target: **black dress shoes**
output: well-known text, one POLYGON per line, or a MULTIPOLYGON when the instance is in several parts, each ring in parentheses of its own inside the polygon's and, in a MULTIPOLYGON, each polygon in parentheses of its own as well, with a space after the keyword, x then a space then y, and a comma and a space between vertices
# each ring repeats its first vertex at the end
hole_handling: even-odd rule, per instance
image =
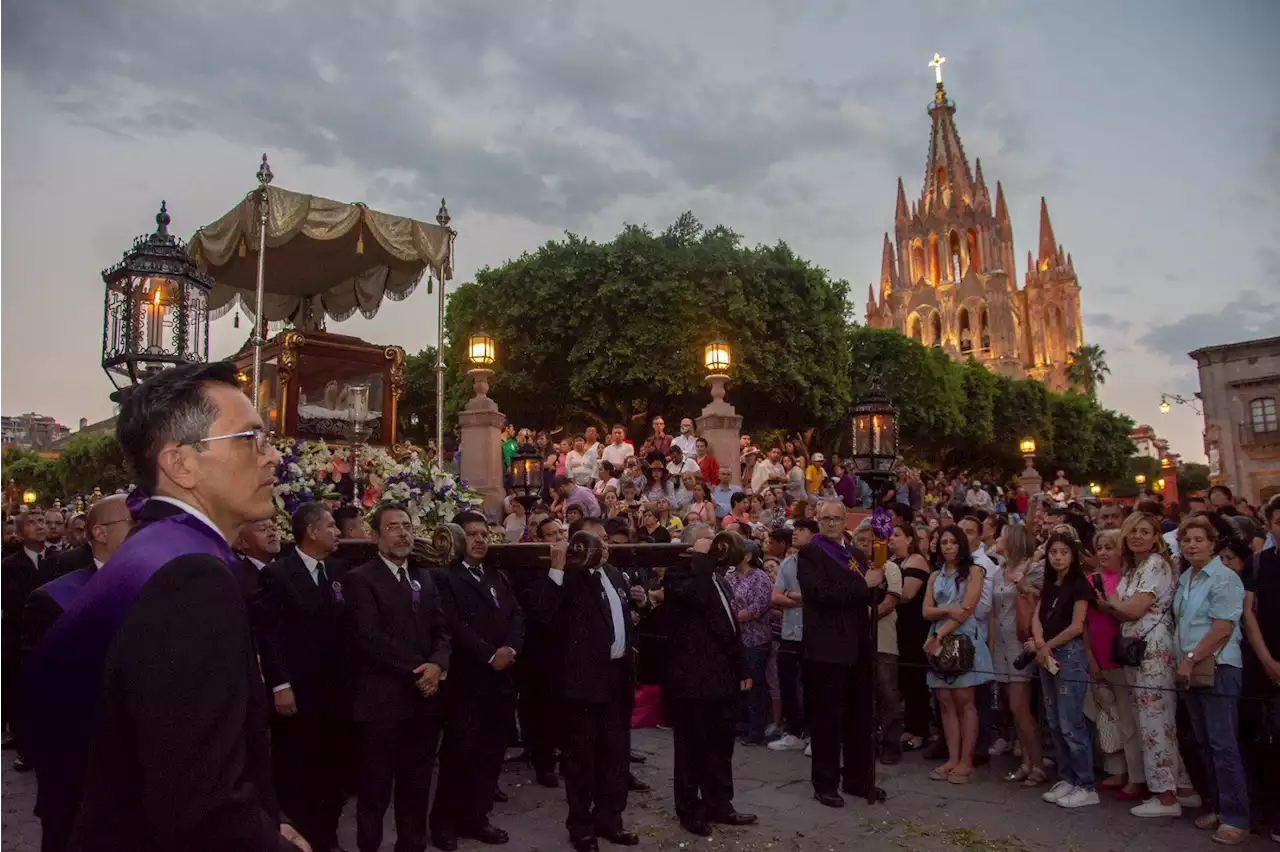
POLYGON ((32 767, 23 757, 19 756, 13 762, 12 767, 16 772, 23 773, 30 771, 32 767))
POLYGON ((541 771, 536 773, 536 781, 540 786, 548 788, 557 788, 559 785, 558 775, 553 771, 547 771, 541 771))
POLYGON ((635 777, 634 774, 630 774, 629 777, 628 787, 629 791, 638 792, 646 792, 651 790, 651 786, 635 777))
POLYGON ((630 762, 635 763, 644 763, 647 761, 647 757, 637 751, 631 750, 629 756, 630 762))
POLYGON ((832 792, 826 793, 814 793, 814 799, 825 806, 835 808, 843 807, 845 803, 844 799, 837 793, 832 792))
POLYGON ((841 788, 843 792, 851 796, 861 799, 866 799, 870 798, 872 802, 883 802, 887 800, 887 795, 883 788, 878 787, 872 787, 869 795, 867 788, 843 784, 841 788))
POLYGON ((506 844, 509 840, 508 833, 490 824, 486 824, 478 829, 473 831, 460 832, 460 836, 476 840, 489 845, 497 845, 506 844))
POLYGON ((503 792, 500 788, 495 788, 493 799, 495 803, 507 803, 509 800, 509 796, 503 792))
POLYGON ((439 833, 441 834, 433 834, 432 839, 432 845, 443 852, 455 852, 458 847, 457 837, 452 834, 439 833))
POLYGON ((615 845, 624 846, 634 846, 639 844, 640 838, 636 833, 623 829, 615 832, 598 832, 598 836, 615 845))
POLYGON ((743 826, 755 824, 758 820, 757 814, 748 814, 735 811, 730 811, 722 815, 709 817, 709 822, 733 826, 743 826))
POLYGON ((599 845, 595 837, 590 837, 571 841, 575 852, 599 852, 599 845))
POLYGON ((687 831, 695 835, 702 837, 708 837, 712 835, 712 828, 708 821, 691 819, 689 820, 681 820, 682 827, 687 831))

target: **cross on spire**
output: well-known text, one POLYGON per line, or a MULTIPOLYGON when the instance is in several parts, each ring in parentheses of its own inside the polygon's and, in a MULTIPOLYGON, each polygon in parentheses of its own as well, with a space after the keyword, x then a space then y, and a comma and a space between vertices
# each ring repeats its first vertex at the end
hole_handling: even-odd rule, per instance
POLYGON ((937 86, 941 87, 943 82, 941 67, 946 60, 946 58, 935 52, 933 59, 928 64, 928 66, 934 68, 937 86))

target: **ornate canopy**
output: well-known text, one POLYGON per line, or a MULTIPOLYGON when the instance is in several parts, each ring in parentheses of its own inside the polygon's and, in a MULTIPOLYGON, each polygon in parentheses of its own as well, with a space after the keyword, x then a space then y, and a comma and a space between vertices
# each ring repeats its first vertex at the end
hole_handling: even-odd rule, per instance
POLYGON ((209 225, 200 228, 190 242, 190 251, 202 270, 215 278, 209 301, 210 317, 217 319, 237 307, 253 318, 256 286, 259 233, 258 200, 265 190, 268 202, 263 313, 268 321, 289 320, 297 329, 317 328, 324 316, 340 323, 358 310, 368 319, 376 315, 384 295, 398 302, 414 291, 425 270, 451 279, 450 229, 445 226, 377 212, 360 203, 344 203, 269 186, 251 191, 236 207, 209 225))

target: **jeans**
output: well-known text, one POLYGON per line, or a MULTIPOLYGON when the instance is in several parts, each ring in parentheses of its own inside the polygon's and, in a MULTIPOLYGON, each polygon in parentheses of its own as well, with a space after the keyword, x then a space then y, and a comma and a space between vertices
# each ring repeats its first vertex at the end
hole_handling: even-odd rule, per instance
POLYGON ((1075 638, 1054 650, 1053 656, 1061 666, 1056 676, 1041 668, 1039 670, 1044 702, 1046 723, 1051 733, 1059 775, 1065 781, 1076 787, 1092 790, 1095 786, 1092 739, 1083 710, 1090 679, 1085 648, 1081 638, 1075 638))
POLYGON ((1197 744, 1204 758, 1209 782, 1210 799, 1223 824, 1248 830, 1250 826, 1248 790, 1238 743, 1238 700, 1243 679, 1240 667, 1218 664, 1215 669, 1213 689, 1193 688, 1182 694, 1197 744))
POLYGON ((801 692, 801 672, 803 644, 800 640, 784 640, 780 642, 777 654, 778 675, 781 704, 786 733, 802 739, 807 731, 801 692))
POLYGON ((749 742, 760 743, 764 742, 770 701, 766 677, 766 673, 769 645, 763 645, 756 647, 743 647, 747 670, 747 675, 753 682, 749 690, 740 694, 740 719, 745 722, 744 739, 749 742))

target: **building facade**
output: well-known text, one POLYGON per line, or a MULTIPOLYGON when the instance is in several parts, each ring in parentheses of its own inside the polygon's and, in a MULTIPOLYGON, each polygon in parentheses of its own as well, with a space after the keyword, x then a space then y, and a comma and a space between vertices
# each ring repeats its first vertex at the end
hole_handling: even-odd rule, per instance
POLYGON ((1256 504, 1263 502, 1280 492, 1280 421, 1277 416, 1277 401, 1280 397, 1280 337, 1262 339, 1202 348, 1188 354, 1197 362, 1200 385, 1199 396, 1203 403, 1205 451, 1209 458, 1211 482, 1229 486, 1235 495, 1256 504))
POLYGON ((0 440, 4 446, 12 446, 33 449, 47 449, 57 441, 70 434, 70 429, 56 422, 53 417, 32 412, 15 416, 3 416, 0 420, 2 424, 2 434, 0 440))
POLYGON ((1015 378, 1031 377, 1046 382, 1054 391, 1067 389, 1066 368, 1070 354, 1084 343, 1078 281, 1071 256, 1055 239, 1045 200, 1041 199, 1039 243, 1035 257, 1028 251, 1023 287, 1017 286, 1013 232, 1002 187, 998 181, 993 202, 978 160, 972 172, 954 122, 955 107, 939 80, 929 112, 932 122, 927 165, 920 197, 909 205, 899 177, 893 237, 885 233, 879 286, 869 285, 866 324, 879 328, 894 328, 926 345, 939 346, 957 361, 973 357, 993 371, 1015 378))
POLYGON ((1168 448, 1168 441, 1157 436, 1154 429, 1150 425, 1142 424, 1135 427, 1129 434, 1129 440, 1134 446, 1136 456, 1160 460, 1169 455, 1168 448))

